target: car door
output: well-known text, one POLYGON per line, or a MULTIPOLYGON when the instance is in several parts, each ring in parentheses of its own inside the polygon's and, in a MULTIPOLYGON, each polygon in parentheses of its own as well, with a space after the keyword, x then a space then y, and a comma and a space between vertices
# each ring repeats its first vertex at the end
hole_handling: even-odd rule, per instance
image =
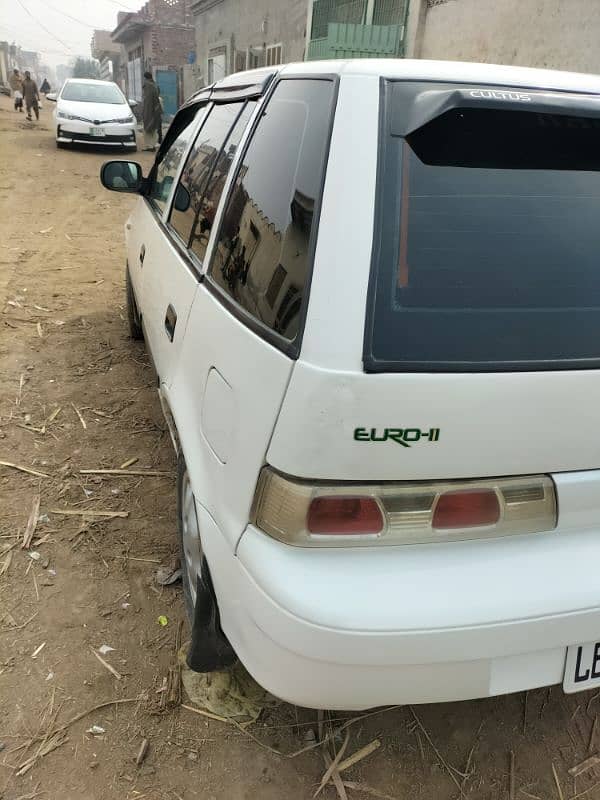
POLYGON ((161 384, 168 382, 174 368, 190 308, 198 282, 198 272, 193 269, 165 224, 179 173, 195 134, 202 123, 208 109, 207 96, 179 112, 168 131, 149 176, 146 194, 130 221, 132 228, 129 234, 128 263, 148 349, 161 384))
POLYGON ((168 395, 196 499, 206 507, 234 548, 248 522, 254 490, 300 346, 304 310, 306 306, 332 114, 335 101, 335 82, 327 79, 281 79, 258 114, 254 129, 243 146, 244 152, 228 185, 213 225, 213 210, 221 199, 220 188, 206 193, 191 235, 191 246, 198 249, 208 271, 196 294, 177 370, 168 395))

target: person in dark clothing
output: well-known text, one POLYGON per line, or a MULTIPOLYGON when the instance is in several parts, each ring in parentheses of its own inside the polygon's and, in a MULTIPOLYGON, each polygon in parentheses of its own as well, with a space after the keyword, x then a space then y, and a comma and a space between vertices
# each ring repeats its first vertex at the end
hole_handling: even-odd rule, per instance
POLYGON ((37 120, 39 120, 39 93, 37 85, 32 79, 29 71, 25 71, 25 77, 23 81, 23 92, 27 113, 27 119, 31 121, 32 120, 31 111, 33 109, 37 120))
POLYGON ((44 94, 48 94, 51 90, 51 86, 46 78, 44 78, 40 88, 40 92, 44 94))
POLYGON ((158 139, 158 131, 162 121, 162 114, 161 110, 159 89, 150 72, 145 72, 142 90, 142 112, 144 132, 144 150, 156 150, 158 139))

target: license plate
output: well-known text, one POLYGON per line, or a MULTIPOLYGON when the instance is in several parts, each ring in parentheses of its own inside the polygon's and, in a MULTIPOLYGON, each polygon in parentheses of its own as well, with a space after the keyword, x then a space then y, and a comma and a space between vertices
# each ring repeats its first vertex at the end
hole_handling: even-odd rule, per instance
POLYGON ((93 136, 98 137, 102 137, 106 136, 106 134, 104 128, 100 127, 91 127, 90 130, 90 135, 93 136))
POLYGON ((568 647, 563 685, 563 689, 567 694, 600 687, 600 642, 590 642, 579 645, 575 645, 568 647))

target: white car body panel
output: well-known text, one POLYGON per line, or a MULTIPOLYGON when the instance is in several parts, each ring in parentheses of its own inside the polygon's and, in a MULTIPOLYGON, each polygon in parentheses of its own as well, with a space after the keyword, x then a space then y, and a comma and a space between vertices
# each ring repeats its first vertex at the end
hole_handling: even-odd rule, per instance
POLYGON ((487 374, 372 374, 330 371, 298 361, 268 453, 268 462, 284 473, 301 477, 344 480, 424 480, 531 474, 600 468, 600 456, 593 432, 600 402, 600 376, 597 370, 487 374), (392 441, 368 442, 353 439, 356 427, 380 432, 385 428, 440 429, 438 441, 419 440, 407 448, 392 441))
MULTIPOLYGON (((148 342, 159 374, 162 396, 174 421, 196 498, 203 547, 211 572, 224 631, 248 670, 274 694, 303 706, 358 709, 390 703, 430 702, 482 697, 558 683, 563 679, 567 646, 600 639, 600 596, 594 569, 600 554, 600 457, 594 437, 600 397, 598 370, 485 373, 364 373, 362 359, 375 208, 380 76, 600 94, 599 77, 488 65, 400 60, 309 62, 282 67, 281 75, 338 75, 339 86, 302 347, 297 361, 279 350, 237 318, 201 280, 211 258, 218 224, 214 224, 204 263, 193 268, 169 237, 167 209, 159 215, 142 199, 128 222, 128 253, 130 272, 148 342), (534 534, 423 545, 320 548, 291 547, 268 537, 251 520, 256 481, 265 463, 293 477, 337 481, 407 481, 551 473, 556 489, 559 514, 556 530, 534 534), (357 427, 440 428, 439 439, 402 447, 394 442, 358 442, 353 436, 357 427), (178 311, 175 341, 165 338, 164 317, 169 303, 178 311), (142 243, 146 249, 143 267, 138 262, 142 243)), ((244 144, 239 147, 216 213, 219 220, 244 144)))
POLYGON ((197 292, 180 356, 176 375, 166 394, 180 437, 191 482, 194 487, 203 487, 196 496, 207 508, 227 540, 232 553, 247 524, 257 478, 264 461, 273 428, 293 367, 292 360, 264 341, 232 316, 202 285, 197 292), (206 390, 209 374, 214 368, 229 389, 225 394, 206 390), (228 430, 228 437, 224 451, 218 431, 228 430))
POLYGON ((140 209, 142 235, 140 249, 144 253, 143 260, 138 256, 139 269, 142 274, 141 307, 142 325, 149 344, 155 368, 162 384, 170 385, 176 367, 190 311, 198 283, 196 274, 184 262, 177 249, 166 235, 147 202, 142 201, 144 207, 140 209), (170 340, 165 321, 170 307, 176 315, 174 335, 170 340))
POLYGON ((98 144, 136 148, 135 134, 136 126, 135 115, 123 95, 123 103, 82 102, 64 99, 63 94, 66 86, 73 83, 95 84, 112 82, 71 79, 66 81, 58 95, 53 113, 56 140, 60 143, 98 144), (91 128, 101 128, 106 135, 90 139, 91 128), (111 137, 121 137, 122 141, 117 141, 111 137))

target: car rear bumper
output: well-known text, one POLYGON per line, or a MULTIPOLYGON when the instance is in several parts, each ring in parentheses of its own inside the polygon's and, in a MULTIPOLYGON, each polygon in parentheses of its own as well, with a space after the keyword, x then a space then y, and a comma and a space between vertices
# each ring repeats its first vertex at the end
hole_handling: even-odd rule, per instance
POLYGON ((236 558, 230 551, 211 516, 206 513, 202 528, 224 630, 245 666, 262 685, 284 700, 309 707, 359 709, 385 704, 438 702, 493 696, 562 682, 567 645, 600 639, 600 594, 595 567, 600 556, 600 536, 597 532, 537 535, 444 545, 344 550, 312 550, 286 546, 249 527, 240 540, 236 558))

